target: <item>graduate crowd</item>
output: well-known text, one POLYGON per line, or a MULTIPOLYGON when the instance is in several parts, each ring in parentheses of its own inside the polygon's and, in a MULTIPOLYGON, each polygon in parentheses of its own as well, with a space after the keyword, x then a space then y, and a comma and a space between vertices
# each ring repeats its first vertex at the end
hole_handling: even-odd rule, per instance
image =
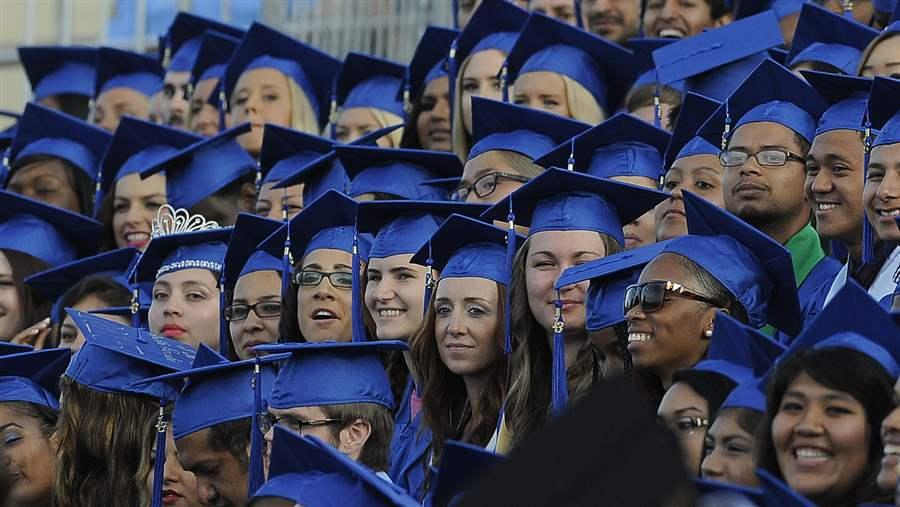
POLYGON ((342 61, 269 26, 246 20, 246 30, 184 12, 176 14, 153 56, 107 47, 20 47, 19 56, 34 93, 0 143, 0 506, 52 506, 611 505, 894 506, 900 466, 900 6, 893 0, 462 0, 450 3, 457 28, 427 27, 407 65, 352 51, 342 61))

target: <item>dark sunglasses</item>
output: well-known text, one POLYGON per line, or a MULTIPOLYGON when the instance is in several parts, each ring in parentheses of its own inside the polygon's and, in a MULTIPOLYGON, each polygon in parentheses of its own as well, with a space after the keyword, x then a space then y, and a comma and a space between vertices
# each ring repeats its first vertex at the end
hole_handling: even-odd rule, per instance
POLYGON ((636 306, 640 305, 643 312, 654 312, 660 310, 664 305, 666 292, 671 292, 685 298, 707 303, 718 307, 718 303, 712 299, 684 288, 681 284, 669 281, 651 281, 641 284, 637 284, 627 287, 624 300, 624 311, 626 313, 636 306))

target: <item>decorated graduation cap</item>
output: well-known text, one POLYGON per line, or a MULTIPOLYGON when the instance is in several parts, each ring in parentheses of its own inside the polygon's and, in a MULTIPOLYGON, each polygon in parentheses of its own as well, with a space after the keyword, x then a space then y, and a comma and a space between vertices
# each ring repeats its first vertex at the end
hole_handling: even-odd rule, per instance
POLYGON ((226 68, 224 78, 224 88, 225 96, 230 99, 240 76, 247 71, 262 68, 271 68, 281 72, 292 79, 305 94, 322 127, 328 122, 330 93, 333 81, 340 65, 339 61, 315 48, 262 24, 254 22, 244 36, 226 68))
POLYGON ((46 349, 38 351, 27 351, 0 356, 0 403, 7 402, 25 402, 59 410, 59 378, 68 366, 71 355, 70 349, 46 349))
POLYGON ((181 383, 176 379, 168 379, 137 385, 136 381, 190 368, 196 351, 190 346, 164 337, 152 335, 146 331, 68 308, 67 311, 85 338, 85 344, 73 357, 65 373, 73 381, 94 391, 150 398, 159 401, 160 406, 156 424, 156 440, 154 482, 152 488, 151 507, 159 507, 162 502, 163 471, 165 459, 167 417, 165 411, 165 406, 176 398, 181 383))
POLYGON ((164 39, 165 44, 160 46, 160 62, 167 70, 176 72, 191 71, 197 57, 205 31, 214 31, 238 39, 243 36, 243 31, 233 26, 186 12, 179 12, 170 25, 164 39))
POLYGON ((314 437, 298 435, 275 425, 270 459, 269 480, 252 495, 249 505, 255 505, 256 500, 264 498, 278 498, 294 502, 305 507, 325 507, 334 505, 336 501, 348 505, 379 507, 414 507, 420 505, 396 486, 378 476, 371 470, 346 456, 328 444, 314 437))
POLYGON ((260 169, 263 174, 262 184, 273 183, 280 183, 286 178, 295 174, 299 169, 303 168, 332 150, 335 142, 325 138, 270 124, 265 125, 259 160, 260 169))
POLYGON ((164 70, 154 58, 133 52, 106 47, 102 47, 97 50, 97 69, 93 96, 94 100, 105 91, 115 88, 129 88, 149 97, 162 89, 164 70))
POLYGON ((335 151, 350 180, 350 197, 356 197, 368 193, 388 194, 397 198, 413 200, 443 200, 444 194, 419 185, 421 182, 438 177, 462 176, 462 165, 457 156, 452 153, 409 149, 380 148, 364 146, 336 146, 335 151))
POLYGON ((854 19, 839 15, 814 4, 807 3, 802 6, 801 12, 787 59, 787 66, 792 67, 808 62, 824 63, 838 69, 848 75, 855 75, 864 49, 878 35, 878 31, 855 21, 854 19))
POLYGON ((368 342, 298 342, 257 346, 254 350, 276 353, 290 352, 291 356, 284 362, 277 376, 269 403, 270 408, 285 409, 299 407, 327 406, 357 403, 370 403, 380 405, 393 411, 394 401, 390 385, 381 360, 381 354, 385 352, 409 350, 406 342, 391 340, 381 340, 368 342))
POLYGON ((677 159, 698 155, 714 155, 718 157, 720 150, 719 146, 714 145, 701 136, 697 135, 700 128, 709 116, 719 107, 720 103, 708 97, 690 92, 684 96, 679 114, 673 129, 668 146, 665 151, 665 166, 668 171, 677 159))
POLYGON ((589 129, 590 125, 555 114, 531 108, 479 97, 472 97, 472 147, 468 155, 468 161, 486 152, 495 150, 510 151, 534 160, 560 143, 589 129))
POLYGON ((481 447, 466 443, 452 440, 448 440, 445 444, 441 453, 441 463, 435 478, 434 491, 432 498, 432 505, 436 507, 445 507, 454 504, 478 478, 486 476, 493 467, 507 459, 503 456, 493 453, 481 447))
POLYGON ((397 94, 397 98, 403 101, 405 109, 409 112, 412 108, 412 101, 421 95, 429 83, 437 79, 448 76, 448 57, 453 40, 461 33, 457 30, 435 26, 428 26, 419 40, 412 58, 407 68, 403 83, 397 94))
POLYGON ((222 132, 217 135, 189 145, 140 173, 142 179, 165 170, 167 199, 174 208, 190 208, 244 176, 253 173, 257 170, 256 161, 236 142, 236 137, 250 131, 251 127, 248 122, 222 132))
POLYGON ((373 108, 388 112, 402 118, 404 114, 403 105, 396 97, 396 92, 400 87, 406 72, 405 66, 395 62, 373 56, 355 52, 350 52, 344 60, 336 77, 333 99, 333 104, 343 109, 362 107, 373 108))
POLYGON ((58 314, 59 299, 72 287, 85 277, 92 275, 107 275, 126 289, 130 289, 126 275, 139 253, 136 248, 123 248, 102 253, 55 267, 32 275, 26 278, 24 282, 48 300, 55 302, 51 315, 51 319, 55 319, 58 314))
POLYGON ((522 75, 530 72, 549 71, 565 76, 575 81, 591 94, 602 109, 609 112, 623 99, 637 72, 633 52, 615 43, 540 13, 532 13, 523 27, 501 70, 501 79, 504 89, 522 75))
POLYGON ((783 44, 784 40, 775 15, 771 12, 765 12, 739 20, 722 27, 710 30, 657 49, 652 53, 656 65, 659 82, 663 84, 686 80, 688 90, 721 100, 728 96, 767 55, 766 50, 783 44))
POLYGON ((665 131, 627 113, 619 113, 594 127, 565 141, 538 159, 536 163, 545 167, 564 167, 599 177, 637 176, 649 178, 657 183, 664 172, 662 156, 671 136, 665 131))
POLYGON ((828 106, 819 119, 816 135, 835 130, 853 130, 861 133, 865 132, 865 122, 868 93, 871 87, 872 79, 863 77, 849 76, 813 71, 801 71, 804 77, 826 102, 828 106))
POLYGON ((134 384, 141 385, 164 381, 182 382, 183 387, 176 401, 172 415, 173 427, 173 438, 177 440, 202 430, 224 423, 248 418, 252 420, 250 457, 249 490, 253 491, 263 483, 262 436, 256 416, 264 411, 264 401, 269 397, 275 378, 274 362, 286 359, 289 354, 275 355, 234 362, 230 362, 224 357, 205 345, 201 344, 190 368, 139 381, 134 384))
POLYGON ((586 305, 586 330, 591 331, 598 331, 626 321, 623 305, 626 290, 629 285, 636 283, 642 269, 662 251, 668 242, 664 241, 611 255, 565 270, 554 285, 558 289, 587 280, 592 280, 585 297, 586 305))
POLYGON ((95 202, 100 203, 103 196, 109 192, 116 182, 128 175, 140 173, 155 167, 185 148, 202 140, 202 137, 177 129, 126 116, 120 122, 99 164, 95 202))
POLYGON ((701 128, 701 132, 709 141, 721 134, 723 150, 732 133, 742 125, 758 122, 776 123, 791 130, 811 144, 815 136, 818 119, 827 107, 826 103, 808 83, 784 67, 769 59, 765 59, 724 102, 701 128))
POLYGON ((162 275, 186 269, 205 269, 219 275, 222 271, 226 245, 231 234, 231 228, 220 228, 216 222, 206 221, 201 215, 191 215, 184 209, 173 210, 170 205, 163 205, 153 223, 153 237, 134 268, 134 280, 138 282, 153 282, 162 275))
POLYGON ((240 43, 240 38, 212 30, 208 30, 203 33, 191 70, 191 82, 195 87, 198 82, 210 79, 220 80, 224 75, 227 63, 240 43))
POLYGON ((91 47, 73 46, 69 47, 59 46, 33 46, 18 48, 19 59, 25 71, 31 86, 33 94, 33 100, 38 101, 55 95, 70 94, 92 97, 94 92, 96 49, 91 47))
POLYGON ((30 255, 45 262, 52 268, 95 253, 99 239, 101 227, 100 223, 82 215, 16 194, 0 189, 0 249, 12 250, 30 255))
POLYGON ((844 287, 836 294, 825 311, 819 312, 813 320, 791 344, 782 357, 788 358, 800 351, 811 349, 840 348, 851 349, 868 356, 880 364, 893 379, 900 377, 900 344, 897 340, 900 330, 894 322, 890 314, 873 299, 854 280, 848 280, 844 287))
POLYGON ((784 246, 725 210, 689 192, 684 192, 684 202, 689 234, 671 241, 663 251, 681 255, 700 265, 722 284, 741 305, 747 314, 749 324, 755 328, 761 328, 767 323, 792 336, 799 332, 801 325, 800 312, 790 253, 784 246))
MULTIPOLYGON (((495 204, 485 212, 482 218, 489 219, 506 220, 510 225, 510 234, 514 224, 529 227, 529 236, 546 231, 592 231, 609 236, 620 245, 624 244, 622 225, 629 223, 666 198, 666 194, 641 187, 556 168, 550 168, 495 204)), ((551 394, 554 413, 560 414, 567 403, 567 392, 563 346, 562 303, 557 299, 556 310, 556 322, 554 326, 553 371, 551 394)), ((512 266, 514 252, 508 252, 507 265, 512 266)))
POLYGON ((9 157, 11 165, 32 156, 48 156, 61 159, 75 166, 92 181, 96 178, 99 162, 103 155, 112 136, 105 131, 67 114, 33 103, 27 104, 21 118, 17 124, 16 134, 10 147, 9 157))

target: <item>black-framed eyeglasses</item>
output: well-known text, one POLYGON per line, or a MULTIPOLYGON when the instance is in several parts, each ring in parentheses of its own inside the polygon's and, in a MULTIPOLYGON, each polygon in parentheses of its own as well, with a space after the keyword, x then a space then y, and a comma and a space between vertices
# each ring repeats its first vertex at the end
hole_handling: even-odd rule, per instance
POLYGON ((301 270, 294 273, 292 277, 294 283, 300 286, 311 287, 317 287, 326 276, 333 287, 338 288, 347 289, 352 288, 352 272, 325 272, 313 270, 301 270))
POLYGON ((747 162, 750 158, 755 158, 758 164, 765 167, 778 167, 783 166, 790 160, 798 161, 805 164, 805 159, 799 155, 785 150, 771 149, 759 151, 753 155, 742 151, 734 150, 730 150, 722 151, 719 155, 719 161, 725 167, 734 167, 741 166, 747 162))
POLYGON ((513 181, 524 182, 530 181, 531 178, 516 174, 501 172, 498 171, 485 174, 481 176, 472 183, 468 185, 461 185, 451 191, 448 195, 449 200, 457 202, 464 202, 472 191, 480 198, 485 198, 495 191, 498 179, 502 178, 513 181))
POLYGON ((282 305, 280 301, 276 300, 270 301, 260 301, 252 305, 240 304, 234 304, 225 308, 223 312, 225 319, 230 322, 245 320, 249 315, 251 310, 260 318, 275 318, 280 317, 282 305))
POLYGON ((665 292, 671 292, 683 297, 717 306, 717 302, 711 298, 702 295, 685 288, 680 284, 670 281, 651 281, 641 284, 635 284, 626 288, 624 303, 624 310, 626 313, 636 306, 640 305, 642 311, 646 313, 658 311, 665 305, 665 292))
POLYGON ((708 429, 711 423, 709 418, 701 417, 682 416, 669 421, 659 418, 659 423, 670 430, 677 438, 682 439, 692 436, 698 429, 708 429))
POLYGON ((302 433, 304 428, 311 427, 325 426, 335 424, 343 423, 344 419, 330 418, 315 420, 305 420, 289 415, 277 416, 267 413, 256 414, 260 431, 265 435, 276 425, 298 434, 302 433))
POLYGON ((177 93, 185 100, 190 100, 192 90, 189 84, 184 84, 176 86, 170 83, 166 83, 163 88, 163 95, 168 99, 172 99, 177 93))

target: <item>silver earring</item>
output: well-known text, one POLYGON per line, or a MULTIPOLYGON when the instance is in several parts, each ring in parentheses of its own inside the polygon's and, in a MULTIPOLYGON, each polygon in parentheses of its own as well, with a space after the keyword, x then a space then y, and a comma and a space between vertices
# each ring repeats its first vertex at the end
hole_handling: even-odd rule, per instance
POLYGON ((708 329, 704 331, 704 333, 705 337, 710 338, 712 337, 713 331, 710 329, 708 329))

